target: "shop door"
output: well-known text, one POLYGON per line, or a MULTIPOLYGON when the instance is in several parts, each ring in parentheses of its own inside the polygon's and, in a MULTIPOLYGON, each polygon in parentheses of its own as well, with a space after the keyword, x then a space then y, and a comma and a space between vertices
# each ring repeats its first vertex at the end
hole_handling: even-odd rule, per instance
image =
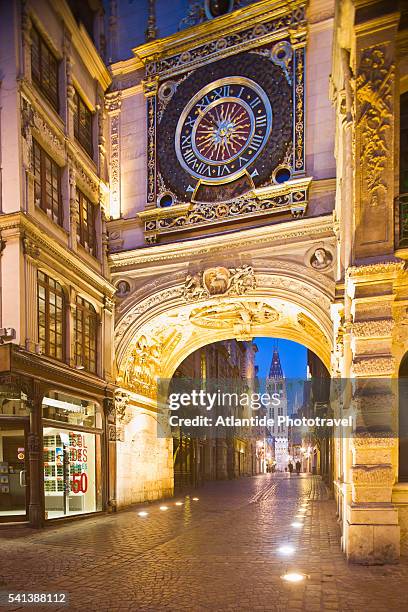
POLYGON ((28 477, 27 468, 28 466, 27 425, 18 421, 0 420, 0 521, 3 522, 19 520, 26 520, 27 515, 28 493, 28 477))

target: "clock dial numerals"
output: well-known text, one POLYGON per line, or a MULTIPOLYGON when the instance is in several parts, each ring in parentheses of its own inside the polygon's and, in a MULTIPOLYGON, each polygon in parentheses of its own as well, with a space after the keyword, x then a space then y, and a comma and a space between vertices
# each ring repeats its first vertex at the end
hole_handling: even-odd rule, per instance
POLYGON ((252 80, 241 77, 229 77, 208 85, 196 94, 184 110, 177 125, 175 146, 178 159, 183 168, 192 176, 207 183, 228 182, 241 176, 262 150, 270 135, 272 124, 272 112, 269 100, 261 88, 252 80))

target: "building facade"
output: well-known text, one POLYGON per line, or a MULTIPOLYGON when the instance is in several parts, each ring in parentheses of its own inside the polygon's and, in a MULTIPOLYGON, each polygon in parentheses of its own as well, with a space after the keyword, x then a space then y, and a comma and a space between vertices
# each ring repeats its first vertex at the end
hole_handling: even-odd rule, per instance
MULTIPOLYGON (((191 430, 183 431, 183 427, 172 427, 173 447, 174 481, 175 491, 192 486, 198 486, 206 481, 230 479, 254 475, 260 473, 261 465, 256 451, 260 433, 256 428, 234 428, 226 431, 227 437, 218 434, 217 429, 210 427, 204 428, 201 435, 191 430)), ((191 381, 193 387, 212 390, 216 388, 228 389, 232 392, 251 392, 255 377, 255 365, 254 360, 257 348, 254 343, 229 340, 202 347, 187 357, 177 369, 173 377, 176 383, 180 380, 191 381)), ((234 412, 227 407, 226 413, 221 405, 215 405, 211 410, 211 416, 222 414, 229 416, 234 412)), ((238 418, 250 417, 249 410, 244 409, 238 414, 233 414, 238 418)), ((200 416, 209 416, 207 411, 203 409, 200 416)))
MULTIPOLYGON (((391 384, 406 370, 408 289, 406 227, 408 40, 406 6, 397 0, 285 1, 281 0, 176 2, 111 0, 103 7, 97 3, 18 1, 0 3, 1 127, 1 304, 2 438, 2 495, 10 497, 18 482, 27 494, 29 519, 36 526, 55 515, 120 507, 174 493, 173 444, 167 416, 157 403, 156 378, 170 379, 183 360, 204 345, 233 338, 249 342, 255 336, 283 337, 302 343, 319 357, 334 380, 352 381, 335 409, 359 416, 357 430, 337 433, 334 443, 333 478, 344 551, 351 561, 365 563, 395 561, 408 528, 408 487, 397 432, 403 412, 391 384), (85 499, 92 480, 93 498, 85 499)), ((2 501, 3 506, 23 506, 21 501, 2 501)))

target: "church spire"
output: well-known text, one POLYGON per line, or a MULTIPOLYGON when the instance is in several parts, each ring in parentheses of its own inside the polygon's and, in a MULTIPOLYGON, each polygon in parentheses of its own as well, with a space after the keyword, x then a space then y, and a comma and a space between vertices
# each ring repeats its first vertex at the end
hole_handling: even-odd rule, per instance
POLYGON ((279 348, 275 347, 273 352, 272 359, 269 372, 269 378, 275 379, 275 380, 284 378, 284 376, 282 368, 279 354, 278 349, 279 348))

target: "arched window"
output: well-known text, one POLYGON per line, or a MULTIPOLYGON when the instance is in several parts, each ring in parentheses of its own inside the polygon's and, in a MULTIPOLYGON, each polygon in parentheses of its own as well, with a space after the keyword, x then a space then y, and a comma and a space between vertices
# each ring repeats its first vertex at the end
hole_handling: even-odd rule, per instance
POLYGON ((78 295, 76 301, 76 305, 74 325, 75 343, 75 362, 77 367, 81 367, 92 373, 96 373, 97 367, 97 342, 98 320, 94 306, 78 295))
POLYGON ((37 281, 38 305, 38 329, 39 343, 43 354, 61 360, 65 358, 65 325, 66 314, 65 301, 62 287, 59 283, 42 272, 38 270, 37 281))
POLYGON ((399 481, 408 481, 408 351, 402 360, 399 371, 399 477, 399 481))

